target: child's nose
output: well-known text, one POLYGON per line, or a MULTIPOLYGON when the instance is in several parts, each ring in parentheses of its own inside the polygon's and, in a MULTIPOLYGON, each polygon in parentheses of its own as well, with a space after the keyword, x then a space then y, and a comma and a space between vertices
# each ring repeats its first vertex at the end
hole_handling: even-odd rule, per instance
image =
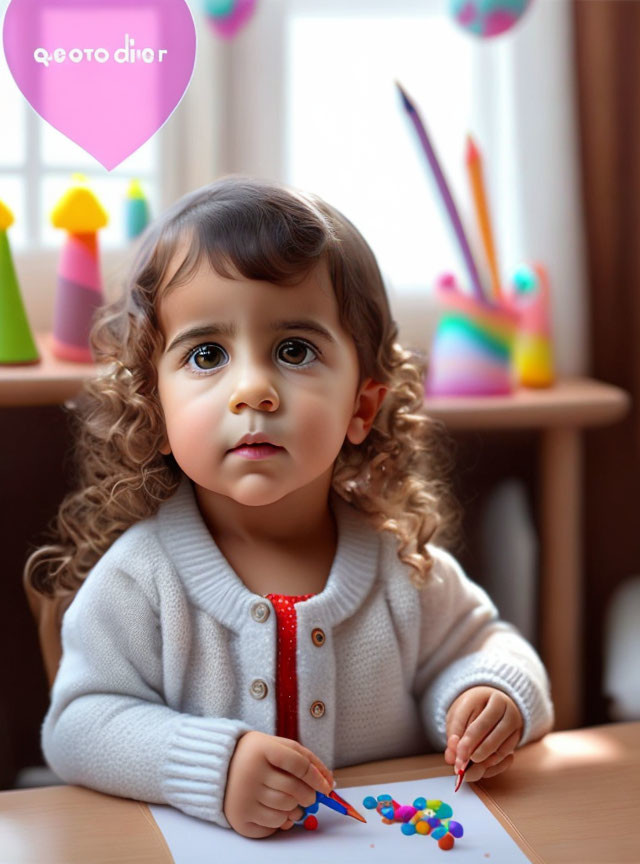
POLYGON ((229 409, 234 413, 238 413, 245 407, 271 412, 278 409, 280 402, 277 391, 265 370, 253 367, 244 370, 235 385, 229 401, 229 409))

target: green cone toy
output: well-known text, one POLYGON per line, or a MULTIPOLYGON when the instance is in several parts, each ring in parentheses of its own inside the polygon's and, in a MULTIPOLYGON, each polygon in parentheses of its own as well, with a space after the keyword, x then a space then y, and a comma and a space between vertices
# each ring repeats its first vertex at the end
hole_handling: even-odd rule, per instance
POLYGON ((40 359, 27 317, 14 267, 6 230, 14 223, 13 214, 5 204, 0 200, 0 364, 20 364, 37 363, 40 359))

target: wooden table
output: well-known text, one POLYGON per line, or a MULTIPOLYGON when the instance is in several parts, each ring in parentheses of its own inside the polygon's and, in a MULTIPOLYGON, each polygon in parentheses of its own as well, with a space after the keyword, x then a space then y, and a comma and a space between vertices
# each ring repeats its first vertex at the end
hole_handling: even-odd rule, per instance
MULTIPOLYGON (((503 775, 475 784, 476 791, 535 864, 638 864, 640 845, 640 723, 627 723, 553 734, 518 751, 513 766, 503 775)), ((162 836, 147 807, 139 802, 114 798, 77 787, 63 786, 0 793, 0 861, 12 864, 150 864, 171 864, 172 858, 162 836)), ((349 767, 335 772, 340 787, 373 784, 447 774, 441 754, 349 767)))
MULTIPOLYGON (((576 671, 582 669, 582 554, 581 550, 582 474, 581 432, 587 427, 613 423, 624 416, 630 405, 628 395, 618 388, 588 379, 560 380, 552 389, 522 390, 508 397, 438 398, 426 400, 426 410, 453 430, 485 430, 532 429, 540 432, 540 462, 539 475, 541 510, 539 516, 542 546, 540 586, 541 654, 550 675, 558 729, 573 728, 581 724, 582 682, 576 671)), ((96 366, 58 361, 51 355, 48 336, 40 334, 37 339, 42 356, 41 364, 29 366, 0 367, 0 406, 59 404, 74 396, 85 380, 96 374, 96 366)))

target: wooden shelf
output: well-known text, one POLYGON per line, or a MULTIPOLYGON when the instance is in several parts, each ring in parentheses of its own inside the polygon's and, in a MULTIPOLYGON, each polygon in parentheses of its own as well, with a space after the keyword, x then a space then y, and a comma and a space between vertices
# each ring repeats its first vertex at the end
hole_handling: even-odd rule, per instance
POLYGON ((576 378, 559 380, 553 387, 541 389, 521 389, 510 395, 493 397, 449 397, 427 398, 425 405, 430 415, 445 422, 450 429, 502 429, 525 428, 538 429, 552 427, 572 428, 608 424, 621 418, 629 411, 630 399, 626 392, 617 387, 590 379, 576 378))
POLYGON ((41 357, 40 363, 25 365, 0 365, 0 407, 19 406, 50 405, 62 404, 68 399, 76 395, 85 380, 96 375, 97 367, 92 364, 84 364, 62 361, 54 357, 51 351, 51 334, 36 334, 36 340, 41 357))

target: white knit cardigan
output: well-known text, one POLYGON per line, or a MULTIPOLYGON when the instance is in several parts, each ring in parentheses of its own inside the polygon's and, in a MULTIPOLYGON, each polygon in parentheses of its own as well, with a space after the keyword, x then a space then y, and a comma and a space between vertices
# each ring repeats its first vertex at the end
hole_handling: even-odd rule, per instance
MULTIPOLYGON (((269 600, 249 591, 218 549, 200 515, 190 481, 185 480, 155 516, 132 526, 113 544, 90 573, 64 617, 62 632, 63 656, 42 730, 43 751, 50 766, 63 780, 119 796, 172 805, 186 813, 229 827, 222 810, 228 765, 239 735, 250 729, 276 733, 276 614, 269 600)), ((445 714, 456 696, 473 685, 492 685, 511 696, 523 714, 524 730, 520 745, 550 730, 554 718, 546 673, 535 651, 511 626, 498 620, 496 609, 483 590, 467 578, 455 560, 441 548, 429 548, 435 562, 431 579, 420 592, 410 584, 409 568, 398 561, 394 535, 375 532, 359 512, 332 492, 331 499, 339 533, 336 555, 324 591, 296 606, 299 740, 332 767, 445 749, 445 714), (316 628, 323 631, 324 641, 310 638, 316 628)))

